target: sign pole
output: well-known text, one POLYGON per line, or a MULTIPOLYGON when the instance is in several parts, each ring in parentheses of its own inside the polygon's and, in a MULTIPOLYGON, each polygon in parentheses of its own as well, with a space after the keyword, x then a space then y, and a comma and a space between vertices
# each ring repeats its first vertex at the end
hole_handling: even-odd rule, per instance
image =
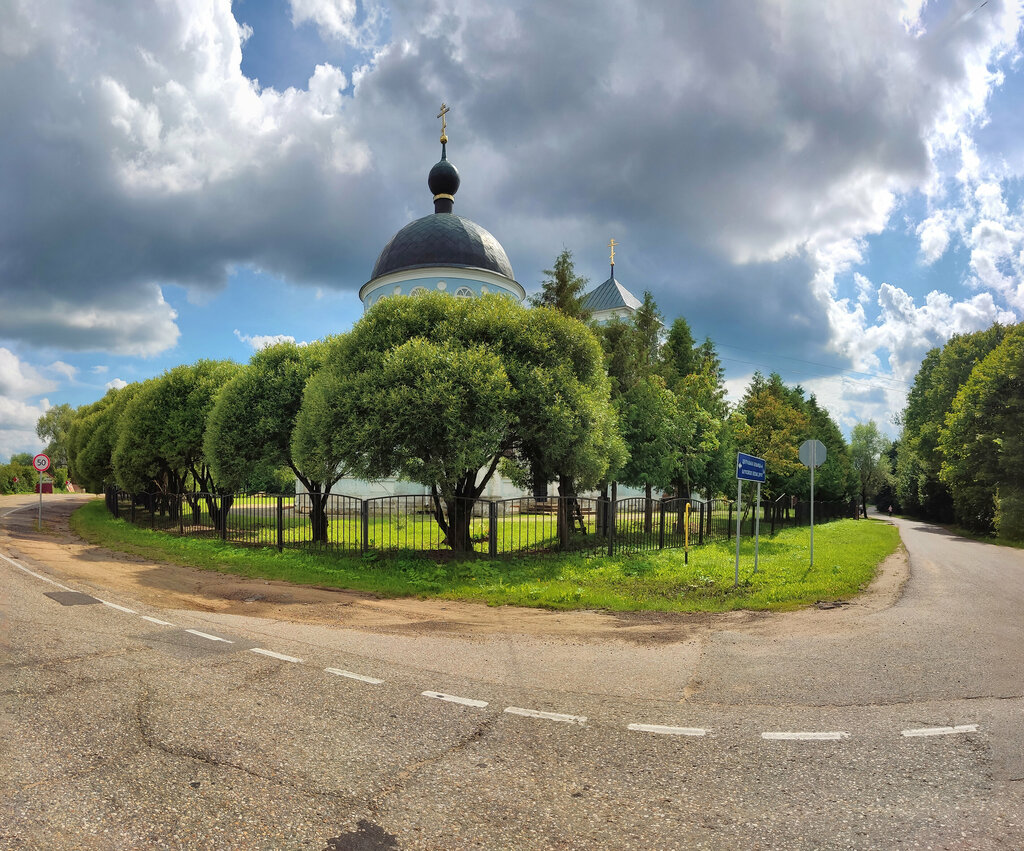
POLYGON ((43 486, 43 473, 51 468, 51 462, 48 456, 43 453, 40 453, 33 457, 32 462, 33 467, 38 471, 39 477, 38 481, 39 503, 37 529, 41 533, 42 502, 43 486))
POLYGON ((758 569, 759 532, 760 513, 761 503, 761 483, 757 481, 756 494, 755 517, 755 547, 754 574, 758 569))
POLYGON ((685 506, 684 513, 684 564, 688 564, 689 527, 689 523, 691 507, 689 500, 688 500, 685 506))
POLYGON ((734 588, 738 587, 740 547, 741 509, 742 489, 742 479, 737 478, 737 496, 736 519, 736 549, 734 579, 734 588))
POLYGON ((760 507, 760 484, 766 480, 767 466, 765 460, 739 451, 737 457, 736 543, 736 554, 734 576, 734 588, 738 587, 742 506, 742 484, 744 480, 756 482, 758 486, 755 511, 755 560, 754 571, 757 571, 759 523, 758 511, 760 507))
POLYGON ((811 447, 810 491, 811 489, 810 512, 810 565, 812 568, 814 564, 813 549, 814 525, 814 474, 816 463, 816 445, 812 442, 811 447))

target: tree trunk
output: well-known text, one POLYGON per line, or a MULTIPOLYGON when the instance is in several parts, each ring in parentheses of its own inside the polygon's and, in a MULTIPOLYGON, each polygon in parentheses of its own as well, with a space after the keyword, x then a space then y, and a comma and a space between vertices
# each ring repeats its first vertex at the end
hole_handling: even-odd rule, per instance
POLYGON ((306 490, 309 498, 309 514, 311 529, 312 542, 320 544, 327 544, 329 527, 326 510, 329 494, 321 492, 319 485, 314 485, 315 490, 306 490))
POLYGON ((475 496, 463 496, 467 490, 471 493, 475 492, 474 484, 464 482, 456 490, 454 497, 444 496, 438 493, 436 485, 432 485, 432 495, 435 519, 444 535, 446 544, 455 552, 472 552, 471 529, 472 509, 476 500, 475 496), (445 511, 441 506, 443 499, 445 511))
POLYGON ((568 544, 569 537, 576 531, 574 522, 575 500, 574 482, 571 476, 559 475, 559 502, 557 516, 557 534, 560 544, 564 546, 568 544))
POLYGON ((653 529, 653 510, 652 487, 651 483, 646 483, 645 488, 644 532, 646 534, 651 534, 653 529))
POLYGON ((472 508, 476 500, 466 497, 457 496, 452 500, 446 500, 448 511, 448 542, 453 551, 460 552, 472 552, 471 530, 472 508))

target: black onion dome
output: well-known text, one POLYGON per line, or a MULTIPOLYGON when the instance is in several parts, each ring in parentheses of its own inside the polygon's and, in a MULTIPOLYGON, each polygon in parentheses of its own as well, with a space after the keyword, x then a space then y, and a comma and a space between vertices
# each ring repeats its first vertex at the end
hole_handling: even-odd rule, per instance
POLYGON ((433 166, 428 176, 428 185, 433 195, 455 195, 460 185, 460 178, 457 168, 444 157, 433 166))
POLYGON ((496 273, 514 281, 514 274, 506 253, 498 241, 485 229, 473 222, 452 213, 434 213, 409 223, 395 234, 382 251, 374 267, 371 280, 396 271, 420 267, 436 266, 481 269, 496 273))

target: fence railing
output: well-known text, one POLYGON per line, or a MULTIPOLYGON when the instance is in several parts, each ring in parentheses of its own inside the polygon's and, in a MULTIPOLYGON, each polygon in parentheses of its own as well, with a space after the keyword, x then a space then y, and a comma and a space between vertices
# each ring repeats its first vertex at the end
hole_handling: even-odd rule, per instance
MULTIPOLYGON (((109 489, 104 496, 109 513, 131 523, 183 536, 213 538, 240 545, 313 549, 342 552, 395 554, 400 552, 481 554, 493 557, 565 551, 606 554, 660 550, 732 539, 736 530, 735 503, 729 499, 701 500, 679 498, 651 499, 640 497, 617 499, 550 496, 544 499, 528 497, 499 500, 434 500, 429 496, 395 496, 366 499, 342 495, 291 495, 183 493, 130 493, 109 489)), ((784 527, 809 524, 809 504, 782 498, 773 503, 744 507, 740 535, 752 535, 758 518, 762 534, 771 534, 784 527)), ((857 516, 856 502, 815 502, 815 523, 857 516)))

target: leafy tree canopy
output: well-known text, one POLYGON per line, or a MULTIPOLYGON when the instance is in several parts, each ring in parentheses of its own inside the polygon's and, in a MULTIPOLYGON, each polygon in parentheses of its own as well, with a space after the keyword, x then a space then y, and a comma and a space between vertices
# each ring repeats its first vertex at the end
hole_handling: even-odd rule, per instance
POLYGON ((679 433, 683 422, 679 414, 676 397, 658 376, 651 376, 636 383, 617 403, 621 432, 630 456, 619 473, 619 480, 632 487, 652 486, 663 489, 669 486, 680 459, 680 447, 689 436, 679 433))
POLYGON ((65 403, 51 407, 37 422, 36 433, 41 440, 46 441, 46 447, 44 451, 51 460, 53 466, 66 468, 68 464, 68 432, 72 421, 73 411, 70 405, 65 403))
POLYGON ((863 510, 866 514, 867 500, 875 494, 890 481, 888 452, 890 447, 890 442, 879 430, 873 419, 868 422, 854 425, 851 436, 850 449, 851 466, 856 477, 863 510))
POLYGON ((583 306, 588 279, 580 276, 576 275, 571 250, 564 248, 556 259, 553 269, 544 270, 545 278, 540 292, 529 298, 531 306, 552 308, 574 319, 584 322, 589 321, 592 313, 583 306))
POLYGON ((116 479, 120 487, 133 492, 155 489, 170 493, 181 492, 187 475, 191 475, 199 490, 205 492, 218 490, 203 455, 203 442, 206 422, 218 391, 239 368, 237 364, 226 361, 200 360, 194 364, 175 367, 159 377, 145 382, 125 407, 118 426, 118 436, 112 459, 116 479))
POLYGON ((951 488, 957 520, 968 528, 980 532, 996 531, 1009 539, 1024 540, 1024 325, 1016 325, 1005 331, 1002 340, 974 369, 955 397, 939 437, 938 448, 944 460, 941 467, 942 480, 951 488))
MULTIPOLYGON (((309 491, 323 482, 295 465, 291 452, 291 439, 307 382, 322 364, 327 344, 320 342, 300 346, 290 342, 282 342, 259 351, 223 385, 209 414, 204 441, 204 451, 215 481, 222 487, 232 490, 241 490, 249 485, 254 471, 290 467, 309 491)), ((327 484, 332 484, 341 472, 335 471, 327 484)))
POLYGON ((974 369, 1001 341, 1006 333, 1005 326, 996 324, 980 332, 954 336, 940 349, 933 349, 926 356, 914 380, 902 418, 903 427, 898 460, 897 490, 902 507, 910 513, 945 522, 953 521, 953 499, 946 482, 939 476, 943 458, 938 446, 940 433, 955 397, 974 369))
POLYGON ((116 484, 112 464, 112 454, 118 438, 120 418, 126 406, 138 391, 140 384, 134 383, 122 388, 112 388, 99 401, 76 409, 69 432, 70 473, 73 481, 96 493, 116 484))
MULTIPOLYGON (((511 457, 531 472, 572 476, 586 486, 596 484, 607 472, 619 441, 599 346, 587 327, 552 309, 528 310, 498 295, 461 301, 442 294, 429 294, 416 299, 389 299, 377 303, 349 333, 331 343, 322 369, 309 381, 293 439, 293 455, 300 466, 344 467, 357 477, 371 479, 397 475, 425 484, 452 507, 455 501, 478 499, 502 457, 511 457)), ((468 528, 449 532, 449 541, 457 548, 468 547, 468 528)))

